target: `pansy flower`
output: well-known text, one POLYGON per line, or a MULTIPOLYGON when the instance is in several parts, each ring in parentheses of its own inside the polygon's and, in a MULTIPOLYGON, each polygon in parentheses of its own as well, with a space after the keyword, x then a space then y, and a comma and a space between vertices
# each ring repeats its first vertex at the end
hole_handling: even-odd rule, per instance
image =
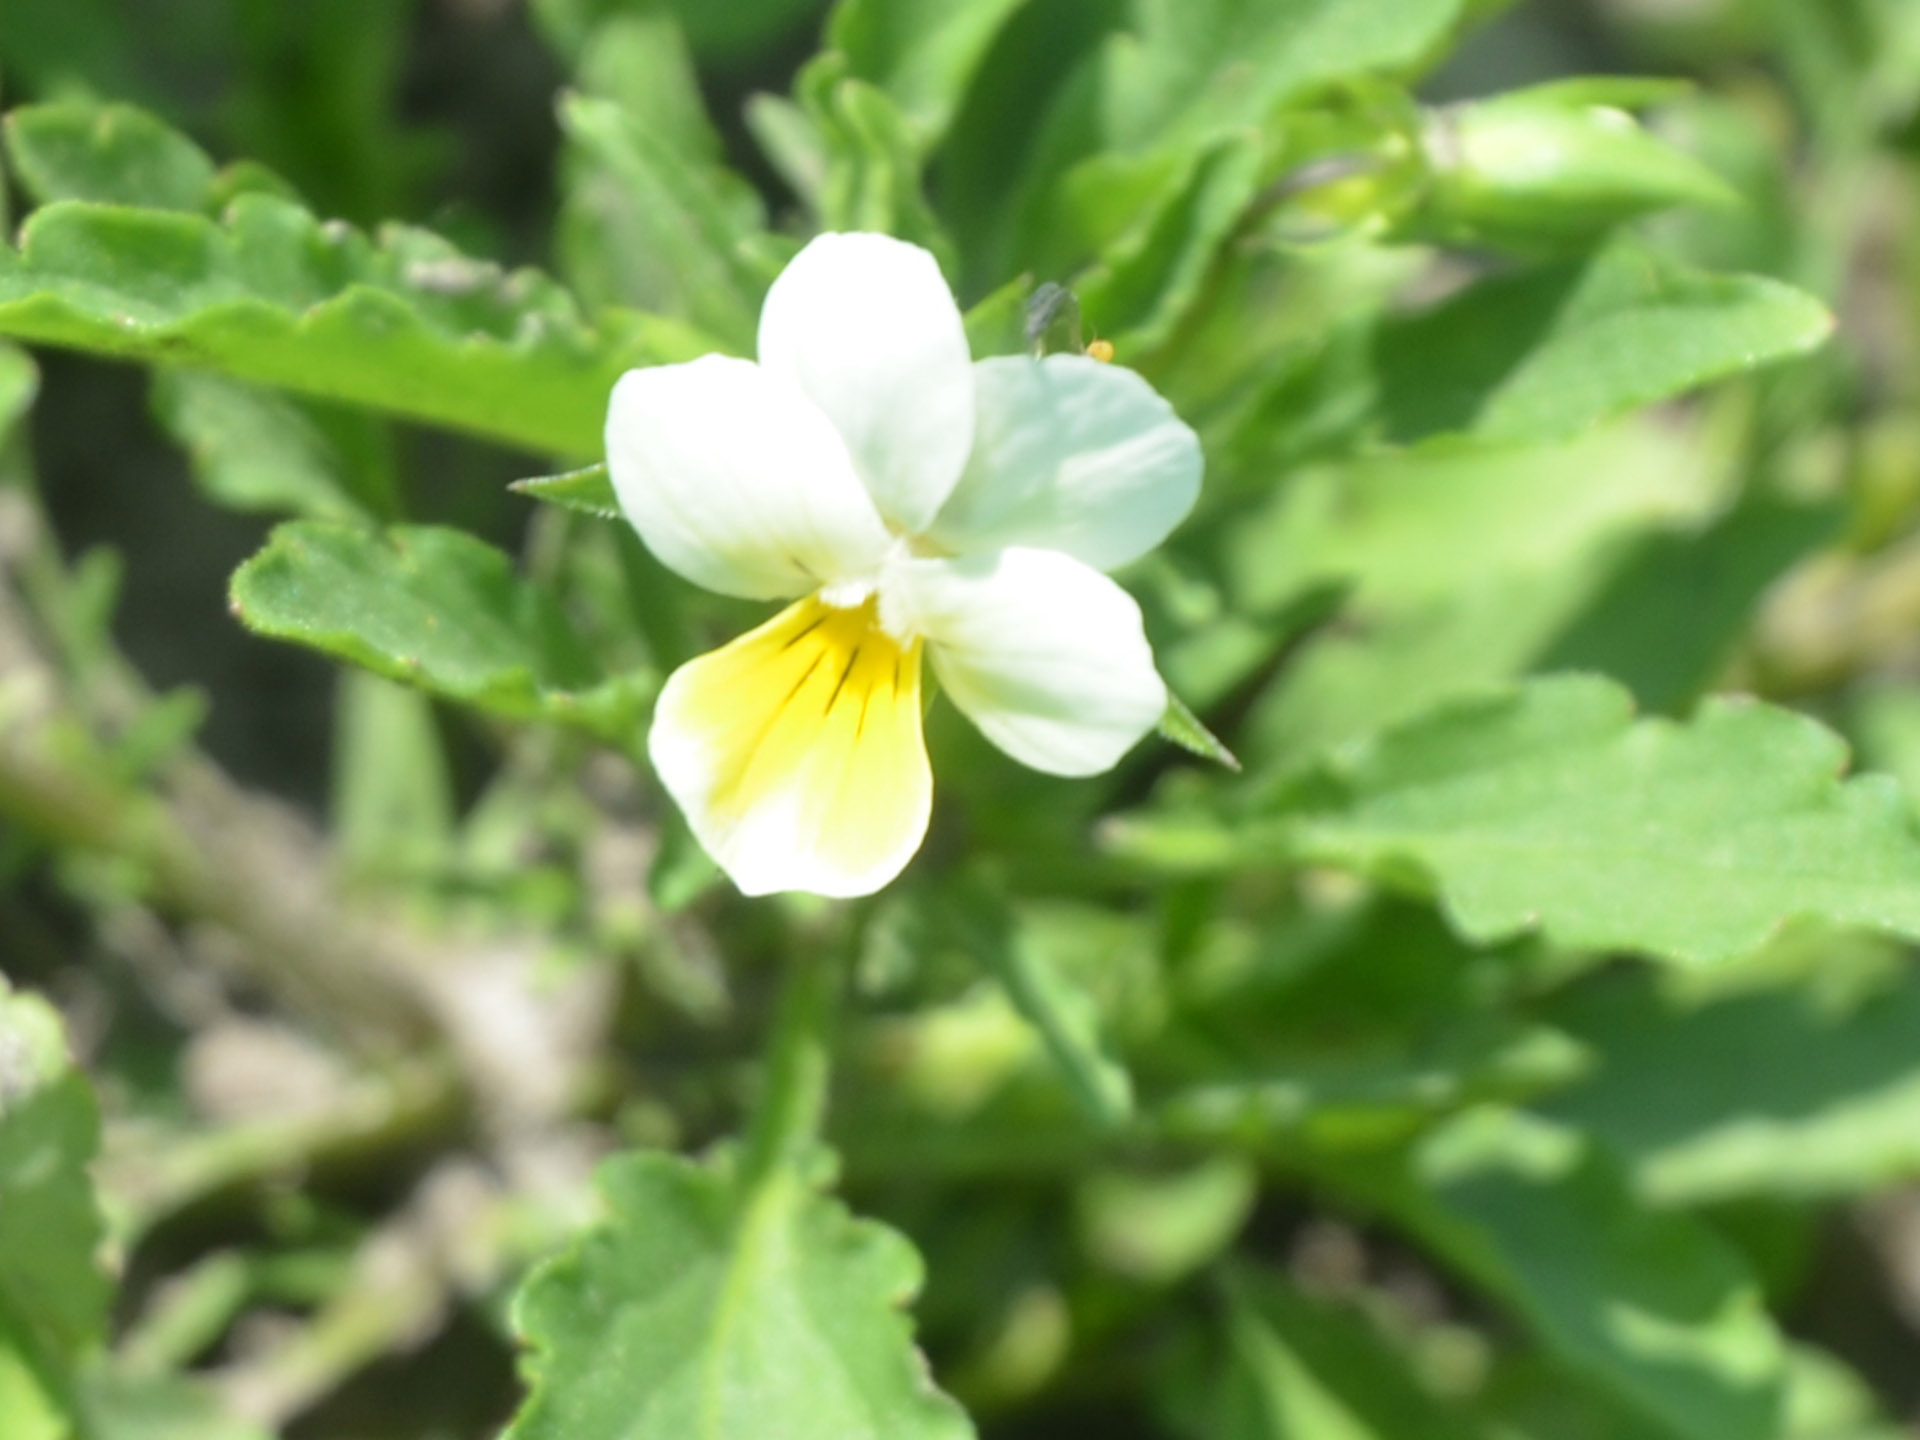
POLYGON ((758 363, 722 355, 626 373, 614 389, 605 433, 610 474, 624 514, 659 561, 694 583, 731 596, 793 602, 756 630, 675 670, 660 694, 648 740, 652 763, 698 839, 744 893, 870 894, 896 876, 922 843, 933 787, 923 735, 922 666, 930 664, 944 692, 994 744, 1028 767, 1078 777, 1106 771, 1160 720, 1168 703, 1134 600, 1104 573, 1153 549, 1192 507, 1203 465, 1195 435, 1140 376, 1082 355, 971 359, 959 309, 929 252, 878 234, 826 234, 808 244, 770 287, 759 324, 758 363))

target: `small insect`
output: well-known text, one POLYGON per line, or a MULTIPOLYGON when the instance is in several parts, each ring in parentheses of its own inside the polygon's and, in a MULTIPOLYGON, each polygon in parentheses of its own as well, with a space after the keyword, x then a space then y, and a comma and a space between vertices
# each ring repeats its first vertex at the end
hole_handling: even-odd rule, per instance
POLYGON ((1037 289, 1028 302, 1025 325, 1025 334, 1030 353, 1037 356, 1053 353, 1081 353, 1103 364, 1113 361, 1115 351, 1111 341, 1097 339, 1083 345, 1079 301, 1072 291, 1054 282, 1048 282, 1037 289))

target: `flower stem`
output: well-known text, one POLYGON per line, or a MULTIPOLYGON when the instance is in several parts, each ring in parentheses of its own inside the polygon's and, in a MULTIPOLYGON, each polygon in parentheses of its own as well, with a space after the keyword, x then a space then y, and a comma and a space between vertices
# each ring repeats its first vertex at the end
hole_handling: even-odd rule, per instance
POLYGON ((778 1006, 766 1061, 764 1085, 750 1125, 741 1182, 749 1190, 780 1170, 794 1166, 818 1140, 825 1120, 831 1067, 831 1034, 837 1006, 840 976, 837 950, 830 945, 804 948, 793 958, 778 1006))

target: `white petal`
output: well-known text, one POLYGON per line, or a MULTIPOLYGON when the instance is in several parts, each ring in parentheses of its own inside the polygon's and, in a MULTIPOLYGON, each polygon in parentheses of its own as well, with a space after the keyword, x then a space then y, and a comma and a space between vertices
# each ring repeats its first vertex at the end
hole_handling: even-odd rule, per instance
POLYGON ((743 359, 709 355, 689 363, 628 371, 614 387, 605 433, 609 472, 623 511, 649 549, 666 565, 704 588, 748 598, 784 598, 808 592, 823 584, 872 574, 892 542, 831 423, 789 382, 743 359))
POLYGON ((762 365, 791 377, 830 418, 848 445, 858 472, 883 514, 905 531, 918 533, 932 520, 962 472, 973 438, 973 386, 967 342, 959 309, 930 252, 879 234, 826 234, 810 242, 772 284, 760 320, 758 351, 762 365))
POLYGON ((1057 355, 1039 359, 1003 356, 975 364, 976 428, 974 447, 965 473, 934 523, 930 536, 950 550, 963 553, 1014 544, 1061 550, 1105 571, 1154 549, 1190 510, 1198 494, 1203 461, 1197 436, 1139 374, 1082 356, 1057 355))
POLYGON ((649 755, 662 782, 686 815, 697 838, 743 892, 750 895, 796 890, 837 897, 870 894, 894 878, 920 846, 931 810, 931 776, 922 735, 919 642, 897 643, 876 627, 874 603, 843 610, 808 596, 740 640, 676 669, 661 692, 649 738, 649 755))
POLYGON ((1061 775, 1091 775, 1108 769, 1161 719, 1167 704, 1167 689, 1156 671, 1138 605, 1107 576, 1061 552, 1014 547, 1000 552, 947 559, 903 559, 888 567, 881 581, 882 616, 890 629, 924 635, 936 675, 957 706, 1003 751, 1033 768, 1061 775))

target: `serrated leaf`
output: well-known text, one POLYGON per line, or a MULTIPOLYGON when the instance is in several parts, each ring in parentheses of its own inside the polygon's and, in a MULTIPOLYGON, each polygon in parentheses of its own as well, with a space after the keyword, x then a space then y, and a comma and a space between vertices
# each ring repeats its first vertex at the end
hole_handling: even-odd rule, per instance
POLYGON ((944 135, 975 72, 999 33, 1027 0, 841 0, 828 24, 828 41, 847 56, 853 74, 878 86, 895 101, 923 153, 934 148, 944 135))
POLYGON ((600 1178, 609 1218, 572 1253, 533 1275, 515 1302, 515 1326, 529 1347, 530 1397, 506 1435, 511 1440, 781 1440, 964 1440, 973 1432, 959 1409, 932 1387, 901 1311, 920 1287, 921 1263, 905 1240, 878 1225, 855 1219, 789 1163, 750 1177, 724 1158, 702 1165, 663 1154, 633 1154, 607 1163, 600 1178))
POLYGON ((1304 797, 1295 839, 1303 855, 1380 871, 1409 862, 1433 874, 1449 914, 1471 936, 1489 938, 1538 926, 1563 945, 1638 950, 1691 965, 1749 954, 1791 920, 1806 917, 1920 936, 1920 846, 1897 788, 1882 776, 1840 781, 1847 759, 1844 743, 1817 723, 1786 711, 1737 700, 1710 700, 1690 723, 1632 719, 1631 700, 1618 686, 1595 677, 1544 679, 1480 704, 1462 703, 1348 753, 1327 773, 1341 799, 1330 807, 1304 797))
POLYGON ((1168 706, 1157 728, 1161 736, 1191 753, 1237 772, 1242 768, 1237 758, 1204 724, 1184 702, 1170 691, 1168 697, 1168 706))
POLYGON ((23 1392, 37 1392, 48 1409, 69 1407, 75 1368, 96 1350, 104 1335, 111 1289, 94 1256, 104 1232, 87 1171, 98 1145, 99 1117, 91 1089, 69 1058, 63 1028, 53 1009, 34 995, 18 993, 0 975, 0 1370, 14 1373, 0 1382, 23 1392))
POLYGON ((1483 942, 1536 929, 1569 948, 1625 949, 1689 966, 1706 966, 1750 954, 1791 921, 1805 918, 1920 937, 1920 841, 1899 788, 1879 775, 1841 781, 1848 757, 1840 738, 1805 716, 1737 699, 1710 699, 1688 723, 1635 718, 1628 693, 1604 678, 1553 677, 1446 705, 1302 772, 1261 807, 1269 818, 1217 832, 1210 863, 1243 864, 1282 859, 1339 866, 1434 892, 1461 933, 1483 942))
POLYGON ((131 106, 60 103, 20 107, 5 117, 5 138, 8 159, 25 192, 38 204, 71 200, 193 212, 205 209, 215 179, 215 165, 197 145, 144 111, 131 106))
POLYGON ((1718 1236, 1688 1216, 1650 1211, 1637 1204, 1613 1161, 1575 1133, 1502 1109, 1465 1113, 1420 1142, 1402 1167, 1347 1171, 1340 1179, 1513 1309, 1556 1357, 1679 1440, 1774 1440, 1780 1416, 1785 1349, 1753 1279, 1718 1236))
POLYGON ((540 719, 577 726, 615 745, 630 745, 638 733, 639 716, 652 688, 647 676, 610 681, 601 675, 560 609, 545 593, 517 577, 507 556, 463 532, 439 527, 399 526, 378 532, 322 522, 291 522, 275 529, 265 549, 241 566, 231 581, 234 614, 255 632, 304 644, 398 681, 516 720, 540 719))
POLYGON ((622 515, 617 494, 612 485, 607 466, 602 464, 548 476, 531 477, 513 482, 508 488, 517 493, 567 509, 605 519, 621 519, 622 515))
POLYGON ((1832 334, 1833 317, 1815 298, 1789 286, 1757 276, 1706 274, 1679 269, 1632 242, 1622 242, 1580 262, 1483 282, 1424 314, 1388 323, 1375 342, 1380 420, 1386 440, 1405 444, 1440 435, 1466 434, 1487 442, 1545 442, 1573 435, 1603 420, 1817 348, 1832 334))
POLYGON ((27 220, 18 251, 0 247, 0 333, 134 360, 193 366, 478 433, 537 451, 588 457, 599 453, 607 396, 619 374, 635 365, 688 358, 713 344, 664 320, 616 311, 590 329, 565 291, 535 271, 508 272, 468 257, 424 231, 390 227, 377 244, 344 224, 324 223, 282 199, 254 192, 234 199, 221 222, 184 214, 63 202, 42 208, 27 220))

